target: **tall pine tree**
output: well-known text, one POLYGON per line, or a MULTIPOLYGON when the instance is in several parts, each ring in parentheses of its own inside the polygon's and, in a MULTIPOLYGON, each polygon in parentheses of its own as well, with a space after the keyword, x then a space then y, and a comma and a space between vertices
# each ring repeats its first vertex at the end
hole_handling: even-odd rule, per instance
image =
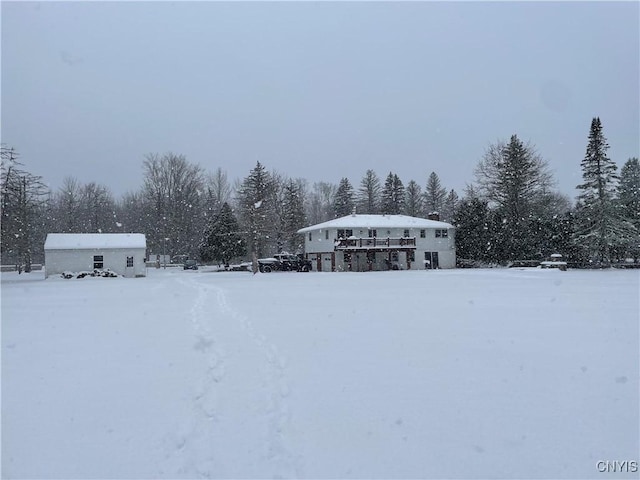
POLYGON ((614 199, 618 184, 617 165, 606 155, 609 148, 599 116, 592 119, 585 156, 581 163, 582 169, 583 183, 577 186, 580 191, 577 208, 579 223, 576 239, 578 244, 589 250, 593 260, 605 265, 609 264, 612 259, 612 249, 628 241, 634 234, 631 224, 623 219, 615 207, 614 199))
POLYGON ((418 217, 423 216, 423 198, 420 186, 418 183, 413 180, 410 180, 406 187, 405 194, 405 204, 404 213, 409 216, 418 217))
POLYGON ((390 172, 385 182, 382 193, 382 198, 381 213, 391 215, 401 214, 404 210, 405 198, 405 191, 404 186, 397 174, 390 172))
POLYGON ((490 146, 475 171, 482 197, 489 202, 489 206, 494 208, 496 223, 496 233, 499 237, 499 242, 495 245, 502 250, 503 260, 529 259, 537 249, 530 234, 530 229, 535 227, 530 223, 538 216, 534 207, 540 203, 540 199, 549 190, 552 180, 547 164, 536 152, 533 146, 523 143, 516 135, 512 135, 508 143, 500 142, 490 146))
POLYGON ((443 221, 451 222, 454 217, 459 203, 459 199, 457 194, 454 189, 451 189, 445 198, 443 204, 440 217, 443 221))
POLYGON ((301 182, 290 179, 285 185, 284 189, 283 208, 283 218, 285 241, 285 246, 290 253, 300 253, 304 244, 304 239, 302 235, 297 234, 298 230, 306 226, 306 218, 304 206, 304 193, 301 182))
POLYGON ((364 178, 362 178, 356 199, 357 207, 357 212, 363 214, 376 214, 379 212, 380 194, 381 190, 380 181, 377 175, 373 170, 370 169, 366 171, 364 178))
POLYGON ((440 213, 443 208, 445 199, 447 194, 446 189, 442 186, 438 176, 434 171, 429 176, 425 190, 425 206, 427 214, 435 212, 440 213))
POLYGON ((640 163, 638 158, 630 158, 625 163, 621 169, 619 189, 618 190, 618 196, 624 217, 631 221, 637 229, 640 229, 640 163))
POLYGON ((453 222, 456 227, 455 241, 456 245, 456 255, 460 260, 483 261, 487 261, 491 256, 491 250, 492 244, 491 237, 492 231, 490 230, 491 214, 486 201, 481 200, 475 196, 471 198, 466 198, 461 202, 454 219, 453 222))
POLYGON ((218 213, 214 214, 207 226, 202 240, 199 246, 199 251, 200 257, 204 262, 219 261, 227 265, 232 258, 244 256, 246 253, 246 244, 242 234, 239 229, 238 223, 229 204, 224 202, 218 213))
POLYGON ((238 191, 238 203, 241 216, 241 223, 247 234, 247 241, 251 254, 261 258, 273 247, 274 227, 274 207, 273 202, 274 194, 273 182, 270 174, 259 161, 243 181, 238 191))
POLYGON ((334 197, 334 212, 336 217, 340 217, 352 214, 355 203, 354 202, 354 193, 352 185, 347 178, 342 178, 334 197))

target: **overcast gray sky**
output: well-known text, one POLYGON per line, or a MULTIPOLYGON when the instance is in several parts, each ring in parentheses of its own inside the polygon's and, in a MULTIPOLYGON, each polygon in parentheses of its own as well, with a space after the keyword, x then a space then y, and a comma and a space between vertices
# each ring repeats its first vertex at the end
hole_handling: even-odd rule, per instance
POLYGON ((466 183, 473 181, 473 169, 489 144, 514 134, 534 144, 553 169, 560 190, 574 198, 592 116, 599 116, 610 144, 610 156, 621 166, 630 156, 639 156, 639 115, 640 15, 638 2, 463 2, 329 2, 325 3, 259 2, 87 2, 31 3, 2 1, 2 142, 17 149, 28 171, 41 176, 55 190, 66 175, 107 185, 117 197, 142 185, 142 161, 146 153, 178 152, 211 172, 221 166, 232 179, 245 177, 258 159, 269 169, 315 181, 337 182, 345 175, 355 186, 370 167, 383 179, 392 170, 406 183, 413 178, 424 187, 429 172, 437 171, 445 187, 462 192, 466 183))

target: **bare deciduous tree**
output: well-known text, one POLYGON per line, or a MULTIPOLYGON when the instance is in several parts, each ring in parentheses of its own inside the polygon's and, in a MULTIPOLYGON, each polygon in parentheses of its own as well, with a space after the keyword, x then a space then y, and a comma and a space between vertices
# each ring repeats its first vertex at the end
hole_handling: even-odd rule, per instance
POLYGON ((200 166, 189 163, 185 156, 167 153, 161 156, 157 154, 148 154, 143 162, 144 176, 144 184, 142 192, 149 222, 148 234, 147 238, 151 248, 157 251, 164 250, 165 244, 169 254, 187 254, 193 256, 197 255, 199 239, 201 238, 202 230, 200 219, 201 204, 203 200, 204 188, 204 173, 200 166))

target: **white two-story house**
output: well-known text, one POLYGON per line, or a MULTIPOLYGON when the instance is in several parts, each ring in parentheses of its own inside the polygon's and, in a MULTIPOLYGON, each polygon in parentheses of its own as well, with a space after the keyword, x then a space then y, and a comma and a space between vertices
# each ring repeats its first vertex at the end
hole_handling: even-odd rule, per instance
POLYGON ((398 269, 414 269, 455 268, 456 261, 455 250, 455 229, 451 224, 435 220, 399 215, 367 215, 353 214, 301 229, 297 232, 305 236, 305 257, 310 260, 315 271, 368 271, 398 269))

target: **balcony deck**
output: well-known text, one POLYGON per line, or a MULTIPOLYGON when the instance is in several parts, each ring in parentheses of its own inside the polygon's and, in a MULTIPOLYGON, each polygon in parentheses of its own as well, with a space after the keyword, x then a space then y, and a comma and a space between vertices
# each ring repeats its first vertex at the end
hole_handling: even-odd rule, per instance
POLYGON ((381 238, 361 237, 359 238, 351 237, 346 239, 339 239, 335 240, 335 251, 352 250, 376 250, 380 251, 393 250, 415 250, 416 246, 416 237, 391 237, 381 238))

